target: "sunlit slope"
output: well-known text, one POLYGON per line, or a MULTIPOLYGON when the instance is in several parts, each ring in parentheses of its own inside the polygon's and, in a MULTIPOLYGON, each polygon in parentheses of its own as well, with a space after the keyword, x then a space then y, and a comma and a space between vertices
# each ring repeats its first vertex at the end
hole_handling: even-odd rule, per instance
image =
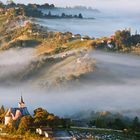
POLYGON ((19 20, 18 17, 12 19, 6 18, 8 19, 3 19, 0 28, 0 72, 1 70, 0 79, 0 84, 16 84, 25 83, 34 84, 38 86, 45 87, 49 87, 54 85, 58 85, 66 82, 71 81, 76 79, 82 75, 90 72, 94 69, 95 61, 88 56, 88 52, 92 47, 93 40, 81 40, 78 38, 73 38, 72 33, 68 32, 64 33, 58 32, 48 32, 46 28, 42 27, 31 22, 26 19, 19 20))
POLYGON ((86 73, 88 73, 94 70, 95 66, 95 60, 90 58, 86 54, 82 55, 77 54, 77 52, 70 51, 71 54, 69 54, 65 57, 61 57, 62 54, 57 55, 53 55, 50 57, 46 57, 44 56, 42 57, 37 61, 31 64, 29 69, 26 70, 21 80, 25 81, 26 80, 40 86, 45 87, 50 87, 50 86, 62 84, 69 81, 74 80, 78 78, 82 75, 86 73))
POLYGON ((23 49, 14 49, 5 51, 0 53, 0 70, 1 72, 0 77, 0 81, 1 83, 16 84, 22 82, 28 82, 33 84, 33 83, 44 87, 48 86, 52 86, 54 84, 60 84, 66 81, 68 81, 73 80, 86 73, 91 72, 94 68, 95 63, 94 59, 92 59, 85 54, 77 54, 77 52, 73 52, 73 51, 65 57, 61 57, 62 54, 57 55, 45 56, 37 57, 39 56, 34 55, 35 49, 29 48, 25 48, 23 49))

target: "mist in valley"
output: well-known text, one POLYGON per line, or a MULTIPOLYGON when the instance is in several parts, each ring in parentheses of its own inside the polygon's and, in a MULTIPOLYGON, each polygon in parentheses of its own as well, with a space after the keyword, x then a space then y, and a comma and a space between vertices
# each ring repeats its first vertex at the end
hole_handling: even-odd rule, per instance
POLYGON ((16 81, 21 78, 20 76, 22 75, 24 71, 29 68, 29 66, 33 60, 36 60, 34 53, 34 49, 30 48, 26 48, 28 49, 10 49, 6 51, 0 52, 0 83, 1 85, 13 83, 15 82, 17 85, 16 81))
MULTIPOLYGON (((7 107, 16 107, 21 94, 31 114, 35 108, 40 107, 46 108, 48 111, 60 116, 73 116, 73 115, 81 112, 98 111, 103 111, 122 112, 125 114, 132 116, 140 115, 140 64, 139 56, 128 54, 113 53, 98 51, 91 51, 86 58, 85 54, 80 56, 73 52, 67 57, 62 58, 62 54, 48 57, 44 56, 41 57, 36 55, 36 50, 32 48, 25 48, 23 49, 11 49, 7 51, 0 52, 0 105, 3 105, 7 107)), ((75 34, 80 33, 82 36, 87 35, 94 37, 111 36, 115 31, 127 28, 131 28, 133 35, 135 31, 140 32, 140 25, 138 24, 140 21, 138 9, 131 10, 128 12, 125 8, 123 12, 116 9, 111 9, 107 10, 98 8, 100 12, 88 10, 88 11, 74 10, 61 8, 57 9, 51 10, 51 14, 57 14, 61 15, 63 12, 67 14, 77 14, 82 13, 84 19, 35 19, 34 22, 40 25, 48 27, 48 31, 58 31, 65 32, 69 31, 75 34)), ((50 10, 44 10, 44 13, 48 13, 50 10)))
MULTIPOLYGON (((17 76, 24 74, 27 69, 30 69, 32 62, 38 62, 37 58, 34 55, 34 50, 27 49, 23 50, 17 51, 19 50, 11 50, 0 54, 0 82, 0 95, 1 93, 0 103, 8 107, 16 107, 19 99, 22 93, 26 104, 32 114, 34 108, 40 107, 44 107, 49 111, 58 115, 63 116, 68 115, 70 116, 81 111, 87 111, 91 110, 98 111, 116 111, 120 112, 126 110, 134 112, 136 112, 132 114, 138 114, 139 110, 140 102, 139 104, 140 96, 139 92, 140 90, 140 76, 139 72, 140 68, 140 60, 138 56, 128 54, 106 53, 108 52, 92 51, 89 55, 90 59, 93 58, 94 62, 96 61, 95 65, 91 71, 89 71, 85 74, 80 74, 73 79, 71 79, 67 82, 66 80, 60 84, 53 83, 50 88, 44 88, 41 83, 43 77, 43 83, 49 79, 56 77, 53 75, 62 76, 64 77, 68 75, 65 73, 61 74, 62 70, 71 74, 71 71, 68 71, 71 65, 71 63, 68 64, 69 57, 64 61, 65 63, 62 68, 57 67, 56 72, 52 71, 52 76, 47 79, 47 75, 45 78, 43 72, 47 73, 46 72, 46 66, 45 71, 41 72, 41 80, 39 72, 39 77, 35 72, 32 76, 25 80, 19 80, 17 76), (8 75, 15 75, 11 77, 8 75)), ((76 64, 77 58, 72 62, 74 66, 76 64)), ((54 65, 57 66, 61 64, 59 63, 54 65)))

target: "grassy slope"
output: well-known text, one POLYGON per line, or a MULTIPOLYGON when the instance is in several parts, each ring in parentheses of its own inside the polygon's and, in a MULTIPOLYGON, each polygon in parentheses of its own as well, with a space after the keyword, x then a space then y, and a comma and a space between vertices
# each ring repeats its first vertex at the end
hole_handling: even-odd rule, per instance
MULTIPOLYGON (((48 32, 44 30, 40 30, 40 27, 36 25, 32 25, 31 27, 23 26, 25 27, 18 27, 7 30, 7 28, 5 32, 0 32, 1 35, 0 40, 1 44, 0 45, 0 51, 8 50, 11 48, 25 48, 30 47, 35 49, 35 53, 38 58, 38 60, 30 64, 26 70, 18 73, 16 80, 28 80, 37 81, 37 83, 42 84, 47 83, 51 81, 53 83, 58 79, 62 79, 64 78, 65 80, 70 78, 72 74, 77 77, 81 74, 83 74, 90 71, 90 69, 85 69, 93 65, 91 64, 83 65, 83 67, 77 67, 77 73, 72 66, 76 64, 77 66, 76 61, 78 57, 74 52, 72 56, 68 55, 67 57, 62 58, 60 52, 61 53, 69 53, 69 51, 73 51, 79 48, 85 48, 85 47, 89 48, 93 45, 91 40, 80 41, 82 40, 73 40, 71 34, 69 33, 62 33, 58 32, 54 33, 48 32), (54 59, 55 55, 60 54, 60 55, 59 57, 54 59), (51 57, 53 58, 48 58, 44 60, 44 57, 51 57), (69 71, 68 68, 69 68, 73 69, 69 71), (82 70, 79 69, 82 68, 82 70), (63 70, 63 75, 62 73, 63 70)), ((5 27, 10 25, 8 24, 10 23, 6 24, 5 25, 5 27)), ((14 20, 10 22, 15 22, 14 20)), ((5 23, 6 22, 4 20, 3 23, 5 23)))

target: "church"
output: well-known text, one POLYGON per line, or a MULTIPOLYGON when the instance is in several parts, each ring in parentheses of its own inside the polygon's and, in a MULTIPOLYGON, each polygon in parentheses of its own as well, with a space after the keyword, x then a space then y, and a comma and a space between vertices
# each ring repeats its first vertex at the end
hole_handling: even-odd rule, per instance
POLYGON ((16 108, 10 108, 7 112, 5 116, 5 125, 11 125, 13 121, 17 124, 15 125, 18 125, 20 121, 20 119, 24 116, 30 115, 26 106, 23 100, 23 99, 22 95, 18 104, 18 107, 16 108))

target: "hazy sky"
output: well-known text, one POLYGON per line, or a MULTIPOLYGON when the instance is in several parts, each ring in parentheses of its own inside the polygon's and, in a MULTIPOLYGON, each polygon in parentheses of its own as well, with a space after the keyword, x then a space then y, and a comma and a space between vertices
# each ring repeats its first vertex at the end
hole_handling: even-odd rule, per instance
MULTIPOLYGON (((58 6, 71 6, 78 5, 91 6, 95 8, 103 9, 107 9, 120 10, 120 9, 123 10, 137 11, 139 10, 140 12, 139 8, 140 4, 140 0, 14 0, 15 2, 26 3, 53 3, 58 6)), ((6 2, 6 0, 1 0, 4 2, 6 2)))

